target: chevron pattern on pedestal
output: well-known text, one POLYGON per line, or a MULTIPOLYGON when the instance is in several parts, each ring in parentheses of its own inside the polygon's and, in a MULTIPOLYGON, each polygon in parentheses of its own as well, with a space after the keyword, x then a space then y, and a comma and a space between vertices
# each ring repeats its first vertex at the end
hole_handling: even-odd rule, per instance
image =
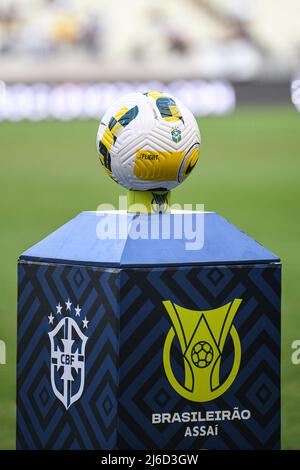
MULTIPOLYGON (((121 298, 121 326, 119 426, 119 448, 152 449, 278 449, 280 445, 280 294, 281 270, 280 265, 269 265, 205 267, 199 268, 155 268, 150 271, 143 269, 132 269, 122 273, 121 298), (170 300, 176 304, 192 310, 209 310, 222 306, 236 298, 244 299, 233 322, 241 340, 242 356, 240 369, 231 387, 220 397, 210 402, 194 403, 182 398, 170 385, 165 375, 162 357, 163 345, 170 327, 170 321, 162 303, 163 300, 170 300), (186 425, 179 423, 152 425, 151 420, 152 413, 165 413, 224 410, 232 411, 236 408, 251 410, 251 419, 219 422, 219 435, 211 437, 183 437, 186 425)), ((225 344, 223 373, 226 374, 232 363, 232 346, 229 339, 225 344)), ((183 364, 181 352, 178 346, 174 350, 176 376, 183 376, 183 364)))
MULTIPOLYGON (((21 262, 19 266, 18 337, 17 406, 17 448, 22 449, 110 449, 116 447, 117 432, 117 402, 118 372, 117 368, 118 354, 118 327, 119 295, 117 271, 111 270, 49 264, 27 263, 21 262), (76 310, 72 317, 87 338, 86 350, 84 386, 82 396, 67 409, 61 401, 55 396, 50 375, 50 343, 48 334, 63 317, 67 316, 73 307, 79 305, 82 311, 76 310), (72 306, 69 311, 65 307, 68 299, 72 306), (64 308, 57 314, 58 304, 64 308), (88 322, 82 327, 84 319, 88 322), (54 318, 49 321, 50 313, 54 318)), ((76 376, 76 370, 71 373, 76 376)))
MULTIPOLYGON (((111 269, 39 263, 19 262, 18 320, 18 341, 17 448, 23 449, 278 449, 280 445, 280 322, 281 268, 279 264, 192 267, 111 269), (163 364, 163 347, 171 325, 169 316, 162 302, 168 300, 186 309, 202 311, 218 308, 237 298, 243 299, 233 322, 241 341, 242 359, 236 378, 228 390, 213 401, 199 403, 186 400, 174 390, 167 379, 163 364), (179 422, 153 425, 151 419, 153 413, 182 413, 232 410, 251 410, 251 419, 218 421, 219 431, 217 436, 195 437, 183 437, 187 425, 179 422), (73 366, 66 362, 66 355, 53 354, 49 333, 54 335, 54 346, 65 353, 67 349, 75 361, 73 366), (84 389, 78 392, 84 371, 84 389), (76 331, 69 338, 68 327, 76 331), (79 345, 86 340, 85 352, 79 345), (61 322, 63 318, 71 318, 65 323, 61 322), (65 328, 59 330, 60 323, 65 328)), ((182 352, 177 340, 172 347, 172 366, 179 381, 184 381, 182 352)), ((223 351, 221 379, 225 379, 233 363, 232 341, 227 338, 223 351)))

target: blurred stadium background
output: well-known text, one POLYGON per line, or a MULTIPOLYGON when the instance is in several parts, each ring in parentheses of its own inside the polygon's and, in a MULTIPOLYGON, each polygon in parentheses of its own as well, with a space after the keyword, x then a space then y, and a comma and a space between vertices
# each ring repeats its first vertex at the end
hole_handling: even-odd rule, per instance
POLYGON ((118 96, 132 90, 165 89, 178 96, 198 117, 203 139, 202 160, 187 184, 177 189, 173 197, 180 203, 204 203, 207 210, 215 210, 282 257, 283 265, 283 358, 282 362, 283 448, 300 449, 300 368, 291 363, 291 341, 300 338, 299 294, 300 256, 299 187, 300 159, 300 4, 299 0, 280 2, 267 0, 118 0, 0 0, 0 189, 1 193, 0 338, 7 344, 7 365, 0 365, 0 449, 13 449, 15 444, 16 263, 20 253, 82 210, 95 209, 100 202, 116 203, 122 190, 108 179, 98 164, 94 145, 98 121, 106 107, 118 96))

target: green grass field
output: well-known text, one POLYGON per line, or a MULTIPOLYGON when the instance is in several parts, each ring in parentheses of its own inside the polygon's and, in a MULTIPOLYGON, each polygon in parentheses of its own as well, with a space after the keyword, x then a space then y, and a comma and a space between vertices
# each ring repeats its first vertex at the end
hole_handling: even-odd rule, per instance
MULTIPOLYGON (((283 303, 282 314, 283 336, 282 345, 283 447, 287 449, 300 448, 300 366, 291 365, 291 340, 300 339, 300 291, 299 287, 300 267, 300 115, 290 107, 252 108, 239 110, 230 116, 205 118, 200 121, 203 140, 201 161, 187 182, 173 192, 173 200, 182 203, 205 203, 205 209, 218 211, 236 225, 280 256, 283 262, 283 303)), ((100 202, 117 203, 117 197, 123 190, 109 180, 98 164, 95 149, 96 121, 84 122, 0 123, 0 189, 1 193, 0 246, 1 251, 0 264, 0 339, 5 341, 7 346, 7 365, 0 365, 0 449, 11 449, 15 448, 15 384, 16 340, 16 269, 18 254, 73 217, 82 210, 95 210, 100 202)))

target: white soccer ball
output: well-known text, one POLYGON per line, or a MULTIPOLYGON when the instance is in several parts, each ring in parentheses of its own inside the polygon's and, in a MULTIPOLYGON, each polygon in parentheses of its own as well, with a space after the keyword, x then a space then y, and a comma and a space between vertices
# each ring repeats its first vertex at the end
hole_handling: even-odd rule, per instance
POLYGON ((199 158, 201 138, 197 123, 191 112, 176 98, 168 94, 154 91, 144 93, 132 93, 124 96, 112 104, 104 115, 100 123, 97 135, 97 149, 100 161, 107 174, 118 183, 128 189, 135 190, 171 190, 184 181, 194 168, 199 158))

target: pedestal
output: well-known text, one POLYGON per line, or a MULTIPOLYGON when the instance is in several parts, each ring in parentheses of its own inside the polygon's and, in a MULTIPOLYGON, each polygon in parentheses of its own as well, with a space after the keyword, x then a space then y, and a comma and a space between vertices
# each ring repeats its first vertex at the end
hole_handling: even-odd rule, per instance
MULTIPOLYGON (((278 449, 280 445, 280 320, 281 266, 278 257, 240 231, 216 213, 202 213, 204 227, 201 248, 187 250, 187 237, 178 238, 173 228, 182 214, 146 215, 84 212, 20 256, 18 268, 17 448, 25 449, 278 449), (168 220, 171 228, 170 240, 164 238, 161 228, 156 239, 137 238, 149 221, 150 216, 155 224, 168 220), (102 239, 106 229, 112 236, 112 227, 116 227, 114 239, 102 239)), ((196 213, 183 215, 193 224, 196 220, 196 213)))

